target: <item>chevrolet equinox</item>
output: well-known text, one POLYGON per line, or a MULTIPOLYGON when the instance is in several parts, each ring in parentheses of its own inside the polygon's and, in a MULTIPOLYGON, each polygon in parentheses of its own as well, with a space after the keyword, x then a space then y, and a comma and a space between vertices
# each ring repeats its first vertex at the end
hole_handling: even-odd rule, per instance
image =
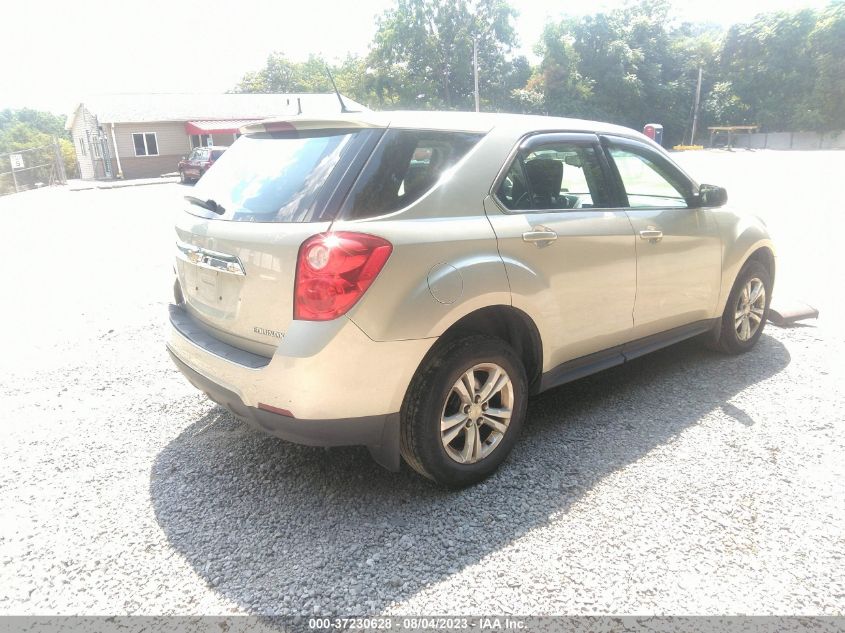
POLYGON ((766 322, 775 271, 774 249, 763 222, 725 207, 725 189, 696 183, 657 144, 631 129, 595 122, 536 116, 465 113, 368 112, 317 118, 300 115, 250 124, 187 196, 176 222, 176 275, 168 350, 190 383, 249 425, 289 441, 318 446, 365 445, 378 463, 395 471, 403 458, 411 468, 443 485, 458 487, 480 481, 501 465, 518 439, 529 396, 697 335, 725 353, 742 353, 756 345, 766 322))

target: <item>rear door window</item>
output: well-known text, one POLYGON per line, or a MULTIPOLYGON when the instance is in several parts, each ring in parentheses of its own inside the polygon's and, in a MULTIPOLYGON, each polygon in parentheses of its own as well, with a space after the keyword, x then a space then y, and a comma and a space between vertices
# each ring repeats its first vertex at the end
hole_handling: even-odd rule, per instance
POLYGON ((318 196, 324 188, 331 190, 335 183, 336 174, 350 153, 359 147, 367 131, 324 130, 311 133, 266 134, 245 136, 222 154, 213 167, 197 184, 191 195, 202 200, 212 200, 224 209, 224 213, 218 215, 192 204, 188 209, 190 213, 211 219, 257 222, 305 222, 322 220, 318 196))
POLYGON ((444 172, 461 160, 480 139, 482 134, 461 132, 389 129, 383 136, 346 201, 341 214, 347 219, 357 219, 386 214, 408 206, 420 198, 437 184, 444 172))
POLYGON ((514 211, 584 209, 610 207, 610 193, 604 177, 598 152, 594 144, 588 144, 559 142, 540 145, 527 152, 521 152, 514 161, 495 193, 500 202, 507 208, 514 211))

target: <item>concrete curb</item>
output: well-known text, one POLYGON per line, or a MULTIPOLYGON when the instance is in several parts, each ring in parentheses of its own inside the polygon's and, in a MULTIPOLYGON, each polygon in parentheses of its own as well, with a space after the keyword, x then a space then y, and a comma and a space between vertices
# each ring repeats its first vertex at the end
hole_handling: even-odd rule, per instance
POLYGON ((97 189, 111 189, 127 187, 143 186, 165 184, 176 183, 180 181, 178 176, 163 177, 147 179, 121 180, 109 181, 68 181, 68 187, 70 191, 83 191, 97 189))

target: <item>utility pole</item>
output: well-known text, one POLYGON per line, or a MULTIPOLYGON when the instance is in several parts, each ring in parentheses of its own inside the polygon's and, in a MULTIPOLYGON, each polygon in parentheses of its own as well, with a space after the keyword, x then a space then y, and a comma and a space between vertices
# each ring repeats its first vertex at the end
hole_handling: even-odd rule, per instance
POLYGON ((67 179, 66 174, 66 170, 63 158, 57 137, 53 135, 53 147, 56 163, 58 180, 59 180, 61 184, 66 184, 67 179))
POLYGON ((693 118, 691 134, 690 145, 694 145, 695 141, 695 136, 697 128, 702 80, 702 68, 700 65, 698 73, 698 78, 696 91, 693 118))
POLYGON ((476 113, 480 111, 479 82, 477 48, 477 39, 473 38, 473 59, 474 81, 474 89, 475 109, 476 113))
POLYGON ((15 168, 14 163, 11 159, 10 155, 10 160, 11 172, 14 185, 15 191, 17 194, 19 192, 19 188, 17 180, 15 173, 15 168))

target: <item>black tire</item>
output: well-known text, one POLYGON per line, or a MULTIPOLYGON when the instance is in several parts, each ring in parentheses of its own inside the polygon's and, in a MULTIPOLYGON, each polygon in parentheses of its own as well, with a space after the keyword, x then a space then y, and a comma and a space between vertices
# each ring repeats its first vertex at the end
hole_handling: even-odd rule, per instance
POLYGON ((772 293, 772 284, 771 277, 767 269, 759 261, 751 260, 745 264, 738 275, 727 301, 719 326, 709 340, 709 348, 728 354, 738 354, 746 352, 752 349, 759 339, 765 327, 768 316, 772 293), (740 296, 747 283, 757 278, 762 282, 765 293, 763 312, 759 326, 747 340, 742 340, 735 324, 735 317, 740 301, 740 296))
MULTIPOLYGON (((410 386, 402 407, 400 442, 401 454, 407 464, 420 474, 448 487, 457 488, 468 486, 484 479, 494 472, 508 456, 519 435, 526 411, 528 390, 525 370, 520 359, 509 345, 500 339, 477 334, 444 343, 433 351, 418 372, 410 386), (486 364, 494 365, 503 370, 510 379, 510 407, 503 406, 501 393, 489 401, 493 407, 510 409, 511 414, 505 430, 497 440, 495 430, 484 422, 477 426, 476 437, 481 439, 480 451, 489 450, 488 454, 473 463, 460 463, 450 456, 441 439, 441 416, 447 408, 461 403, 453 389, 461 376, 477 366, 486 364)), ((471 426, 452 442, 466 442, 473 431, 471 426)), ((478 368, 475 375, 481 380, 494 374, 478 368)))

